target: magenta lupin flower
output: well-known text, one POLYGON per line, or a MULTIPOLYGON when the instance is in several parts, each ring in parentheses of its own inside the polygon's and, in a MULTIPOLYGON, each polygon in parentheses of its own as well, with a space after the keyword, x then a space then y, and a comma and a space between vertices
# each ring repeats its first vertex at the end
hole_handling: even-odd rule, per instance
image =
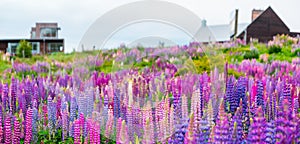
POLYGON ((31 108, 30 107, 27 111, 26 118, 26 130, 24 143, 26 144, 30 144, 32 136, 32 118, 33 112, 31 108))
MULTIPOLYGON (((2 115, 0 118, 0 142, 4 141, 3 140, 4 132, 3 133, 2 120, 2 115)), ((1 109, 1 105, 0 107, 1 109)))
POLYGON ((7 116, 5 120, 5 144, 10 144, 12 142, 11 139, 12 135, 11 128, 11 117, 9 116, 7 116))
POLYGON ((13 139, 12 143, 15 144, 20 144, 20 134, 21 136, 20 124, 18 120, 16 119, 15 118, 14 125, 13 139))
POLYGON ((90 143, 95 143, 94 136, 94 132, 95 134, 94 129, 94 123, 92 119, 88 119, 88 125, 89 133, 89 137, 90 143))
POLYGON ((80 144, 80 132, 81 134, 80 130, 81 132, 80 127, 80 120, 75 120, 74 123, 74 144, 80 144))

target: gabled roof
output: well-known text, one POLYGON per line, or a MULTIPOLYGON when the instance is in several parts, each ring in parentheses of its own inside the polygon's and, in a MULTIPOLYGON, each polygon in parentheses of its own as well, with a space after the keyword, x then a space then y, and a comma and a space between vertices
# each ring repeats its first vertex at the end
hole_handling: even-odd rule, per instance
POLYGON ((288 29, 289 29, 288 27, 276 13, 270 6, 256 18, 246 27, 242 31, 238 32, 238 36, 237 34, 238 37, 241 36, 246 29, 254 24, 270 12, 272 14, 278 19, 276 20, 279 20, 284 26, 285 27, 288 29))

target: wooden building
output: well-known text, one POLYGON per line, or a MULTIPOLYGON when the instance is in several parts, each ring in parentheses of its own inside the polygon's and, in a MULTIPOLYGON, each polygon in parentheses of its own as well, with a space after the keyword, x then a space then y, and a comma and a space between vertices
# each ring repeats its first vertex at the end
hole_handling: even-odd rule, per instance
POLYGON ((237 35, 237 38, 243 39, 247 41, 247 43, 252 39, 256 39, 260 42, 267 42, 273 39, 273 36, 280 34, 291 35, 289 36, 295 37, 299 35, 300 35, 300 33, 294 32, 290 32, 290 30, 288 27, 274 11, 271 7, 268 7, 265 11, 259 10, 255 10, 255 8, 252 12, 252 21, 242 32, 237 35))

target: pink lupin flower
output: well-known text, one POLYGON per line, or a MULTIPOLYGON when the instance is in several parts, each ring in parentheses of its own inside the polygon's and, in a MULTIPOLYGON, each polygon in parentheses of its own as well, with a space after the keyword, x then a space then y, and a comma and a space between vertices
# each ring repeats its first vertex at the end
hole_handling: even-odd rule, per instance
POLYGON ((84 119, 84 115, 81 113, 79 117, 80 130, 82 131, 81 134, 83 134, 84 126, 85 120, 84 119))
POLYGON ((92 119, 89 119, 88 122, 89 136, 90 143, 94 143, 95 142, 94 137, 94 123, 92 119))
POLYGON ((31 108, 30 107, 27 111, 26 118, 26 128, 25 139, 24 143, 26 144, 30 144, 32 136, 32 118, 33 112, 31 108))
POLYGON ((116 133, 116 140, 117 142, 120 141, 120 135, 122 124, 122 118, 120 117, 117 122, 116 133))
POLYGON ((184 143, 187 144, 191 144, 195 143, 194 138, 194 133, 193 135, 194 127, 194 115, 193 112, 190 116, 190 119, 188 128, 188 132, 185 133, 184 143))
POLYGON ((111 104, 109 105, 108 116, 108 120, 106 124, 106 128, 105 135, 108 139, 109 138, 112 132, 113 120, 113 109, 111 104))
POLYGON ((12 136, 11 128, 11 120, 10 116, 7 116, 5 120, 5 142, 6 144, 10 144, 11 142, 11 134, 12 136))
POLYGON ((12 143, 15 144, 19 144, 20 142, 20 135, 21 133, 19 120, 18 122, 17 118, 14 122, 14 126, 13 139, 12 143))
POLYGON ((80 144, 80 130, 81 132, 80 127, 80 120, 75 120, 74 123, 74 144, 80 144))
POLYGON ((0 117, 0 142, 4 141, 3 140, 3 136, 4 134, 2 124, 2 117, 0 117))
POLYGON ((100 144, 100 125, 97 123, 96 123, 93 128, 94 128, 94 137, 93 140, 94 138, 94 143, 96 144, 100 144))

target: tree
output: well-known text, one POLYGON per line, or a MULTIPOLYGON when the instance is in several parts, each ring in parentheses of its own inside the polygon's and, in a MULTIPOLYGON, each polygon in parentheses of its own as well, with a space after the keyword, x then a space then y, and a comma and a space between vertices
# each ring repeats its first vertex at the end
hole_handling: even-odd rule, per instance
POLYGON ((17 48, 16 55, 19 57, 23 57, 30 58, 32 55, 32 47, 30 43, 29 42, 25 40, 21 40, 19 43, 19 44, 17 48))

